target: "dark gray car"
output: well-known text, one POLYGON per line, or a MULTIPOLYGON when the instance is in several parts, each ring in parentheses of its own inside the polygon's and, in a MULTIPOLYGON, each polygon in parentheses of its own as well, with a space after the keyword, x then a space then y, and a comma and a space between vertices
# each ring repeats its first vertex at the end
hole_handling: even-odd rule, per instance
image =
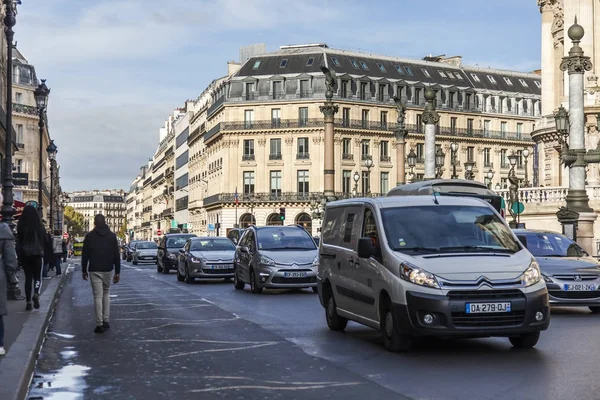
POLYGON ((196 278, 201 279, 224 279, 227 281, 233 278, 233 262, 235 251, 235 247, 229 239, 221 237, 199 237, 189 239, 180 251, 178 261, 177 277, 178 281, 184 281, 191 284, 196 278))
POLYGON ((249 284, 253 293, 261 293, 264 288, 311 288, 317 293, 317 282, 318 250, 311 236, 303 228, 296 226, 267 226, 263 227, 250 227, 244 234, 236 250, 234 262, 234 284, 236 289, 243 290, 247 282, 249 284))
POLYGON ((600 313, 600 264, 576 243, 565 236, 551 231, 535 230, 524 230, 520 229, 514 231, 518 238, 523 243, 536 259, 546 282, 551 305, 570 306, 588 306, 593 313, 600 313))
POLYGON ((158 247, 156 243, 152 241, 139 241, 134 244, 132 255, 133 264, 136 265, 139 263, 150 263, 155 264, 157 260, 158 247))

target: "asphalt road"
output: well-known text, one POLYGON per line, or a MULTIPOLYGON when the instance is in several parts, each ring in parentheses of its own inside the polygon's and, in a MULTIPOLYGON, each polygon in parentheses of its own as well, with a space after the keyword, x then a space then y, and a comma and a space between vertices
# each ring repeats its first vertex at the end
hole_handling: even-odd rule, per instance
POLYGON ((600 391, 597 368, 600 357, 600 315, 592 315, 585 309, 554 309, 552 323, 534 350, 514 350, 506 339, 489 339, 423 342, 409 354, 390 354, 382 347, 379 334, 372 329, 350 323, 345 333, 330 332, 326 327, 323 310, 312 290, 266 292, 260 295, 236 291, 231 283, 220 282, 187 284, 177 281, 175 274, 159 275, 153 265, 133 267, 127 264, 122 273, 122 282, 113 287, 112 329, 103 335, 93 334, 92 298, 89 283, 81 281, 79 270, 69 276, 39 361, 29 398, 140 399, 188 398, 217 399, 369 399, 510 399, 598 399, 600 391))

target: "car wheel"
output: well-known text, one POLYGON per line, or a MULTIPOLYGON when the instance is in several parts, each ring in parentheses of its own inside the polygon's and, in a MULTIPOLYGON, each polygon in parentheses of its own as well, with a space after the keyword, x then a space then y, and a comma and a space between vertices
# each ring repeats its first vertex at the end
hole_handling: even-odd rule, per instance
POLYGON ((132 261, 131 257, 128 256, 126 260, 127 262, 131 262, 132 261))
POLYGON ((412 346, 412 341, 410 337, 402 334, 390 306, 389 300, 384 304, 383 304, 380 321, 380 327, 384 342, 384 346, 388 351, 392 352, 409 351, 412 346))
POLYGON ((596 306, 593 306, 589 307, 590 311, 594 314, 599 314, 600 312, 600 307, 596 306))
POLYGON ((233 281, 235 289, 240 290, 244 290, 245 284, 242 280, 239 279, 238 270, 237 268, 234 268, 234 276, 233 281))
POLYGON ((258 285, 257 279, 253 270, 251 268, 250 273, 250 282, 251 292, 254 294, 258 294, 262 293, 263 289, 263 288, 258 285))
POLYGON ((185 282, 189 284, 196 282, 194 278, 189 276, 189 269, 187 265, 185 267, 185 282))
POLYGON ((316 287, 312 287, 312 291, 316 294, 318 294, 318 287, 314 286, 316 287))
POLYGON ((348 321, 346 318, 342 317, 337 314, 337 306, 332 292, 327 298, 325 311, 327 324, 330 330, 335 331, 342 331, 346 328, 348 321))
POLYGON ((530 348, 534 347, 538 341, 540 336, 540 332, 532 332, 534 333, 529 333, 514 337, 509 338, 511 344, 516 348, 522 348, 520 349, 530 348))
POLYGON ((180 274, 179 267, 176 272, 177 272, 177 279, 179 282, 183 282, 184 280, 184 276, 180 274))

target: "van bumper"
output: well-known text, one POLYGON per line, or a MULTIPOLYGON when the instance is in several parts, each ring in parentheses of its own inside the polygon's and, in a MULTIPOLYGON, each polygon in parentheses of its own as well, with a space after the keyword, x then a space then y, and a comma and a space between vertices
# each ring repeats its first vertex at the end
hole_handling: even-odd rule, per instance
POLYGON ((407 305, 393 304, 393 311, 398 325, 405 334, 416 336, 488 337, 494 336, 505 337, 546 330, 549 326, 550 316, 549 297, 546 288, 532 293, 523 293, 516 298, 491 300, 487 302, 511 302, 511 313, 465 314, 467 303, 485 302, 487 301, 461 300, 454 299, 444 295, 434 295, 408 291, 406 295, 407 305), (433 315, 433 322, 429 324, 425 323, 425 315, 433 315), (536 312, 540 312, 544 315, 541 321, 536 320, 536 312))

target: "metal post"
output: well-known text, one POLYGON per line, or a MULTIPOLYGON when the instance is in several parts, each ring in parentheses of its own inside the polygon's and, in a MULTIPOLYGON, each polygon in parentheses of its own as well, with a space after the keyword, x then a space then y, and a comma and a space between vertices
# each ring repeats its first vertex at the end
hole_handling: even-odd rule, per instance
POLYGON ((427 104, 422 115, 422 120, 425 125, 425 170, 424 179, 434 179, 436 174, 435 171, 435 158, 436 148, 435 144, 436 128, 436 124, 439 122, 440 116, 435 110, 434 102, 436 95, 435 91, 431 87, 427 87, 424 94, 427 104))
POLYGON ((406 138, 408 134, 405 123, 406 105, 397 97, 393 97, 398 111, 397 126, 395 130, 396 142, 396 156, 397 160, 396 165, 397 171, 396 186, 403 185, 406 183, 406 173, 405 169, 406 157, 405 148, 406 138))
POLYGON ((456 164, 457 164, 456 159, 456 150, 452 149, 451 150, 452 154, 451 154, 453 170, 452 177, 452 179, 456 179, 458 178, 456 164))
POLYGON ((321 69, 325 75, 326 81, 326 90, 325 94, 326 100, 324 105, 319 107, 324 116, 324 197, 328 199, 335 197, 335 165, 334 160, 335 156, 334 139, 334 117, 338 110, 338 106, 332 103, 334 91, 337 91, 337 77, 334 71, 322 65, 321 69))
POLYGON ((55 161, 51 160, 50 169, 50 187, 51 185, 50 193, 49 218, 49 222, 50 230, 54 232, 54 226, 53 205, 53 201, 54 179, 54 162, 55 161))
POLYGON ((43 193, 42 189, 43 185, 43 147, 44 115, 44 110, 39 108, 39 120, 38 124, 39 128, 39 150, 38 181, 38 213, 41 219, 43 217, 43 193))

